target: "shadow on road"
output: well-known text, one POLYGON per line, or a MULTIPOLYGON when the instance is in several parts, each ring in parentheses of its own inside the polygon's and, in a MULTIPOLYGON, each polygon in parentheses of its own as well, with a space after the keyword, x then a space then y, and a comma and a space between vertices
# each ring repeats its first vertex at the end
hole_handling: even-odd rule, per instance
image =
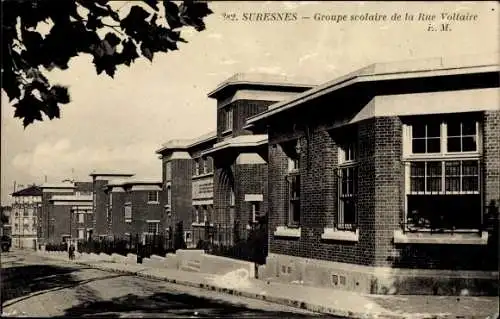
POLYGON ((299 314, 288 312, 270 311, 249 309, 243 305, 239 305, 181 293, 155 293, 148 296, 141 296, 130 294, 108 300, 102 301, 85 302, 66 310, 65 315, 60 317, 101 317, 114 318, 123 317, 123 313, 138 313, 146 315, 159 314, 174 316, 217 317, 271 317, 306 318, 311 317, 311 315, 299 314))
POLYGON ((62 289, 70 288, 85 284, 93 281, 109 279, 117 277, 127 276, 122 274, 117 275, 115 274, 108 276, 82 280, 78 279, 76 274, 84 269, 91 269, 87 267, 75 268, 47 265, 24 265, 22 266, 15 266, 1 269, 0 277, 2 282, 1 287, 1 298, 2 306, 6 307, 22 301, 50 291, 56 291, 62 289), (18 300, 12 301, 14 299, 18 300))

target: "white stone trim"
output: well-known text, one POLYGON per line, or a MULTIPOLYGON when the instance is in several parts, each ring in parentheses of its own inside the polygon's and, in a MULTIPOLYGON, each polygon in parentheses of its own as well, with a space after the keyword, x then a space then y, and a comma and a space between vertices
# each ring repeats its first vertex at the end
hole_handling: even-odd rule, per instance
POLYGON ((45 193, 73 193, 74 191, 74 187, 72 188, 52 188, 42 189, 42 192, 45 193))
MULTIPOLYGON (((202 227, 206 226, 206 224, 201 222, 193 222, 191 225, 195 227, 202 227)), ((208 224, 211 226, 209 227, 213 227, 215 225, 212 223, 208 224)))
POLYGON ((267 164, 267 163, 259 154, 255 153, 240 153, 236 159, 236 163, 237 165, 254 164, 267 164))
POLYGON ((161 221, 159 220, 146 220, 146 223, 158 223, 161 221))
POLYGON ((341 241, 358 242, 359 240, 359 229, 356 229, 356 231, 348 231, 340 230, 333 228, 324 228, 324 231, 322 235, 321 234, 321 239, 328 240, 336 240, 341 241))
POLYGON ((160 186, 156 185, 135 185, 131 187, 131 191, 162 191, 162 189, 160 186))
POLYGON ((87 206, 92 204, 92 201, 54 201, 53 204, 55 206, 66 206, 70 205, 73 206, 81 204, 83 206, 87 206))
POLYGON ((262 202, 263 200, 263 195, 261 194, 245 194, 244 202, 262 202))
POLYGON ((205 200, 205 199, 203 200, 193 200, 192 203, 193 206, 206 205, 213 205, 213 199, 209 199, 205 200))
POLYGON ((405 233, 401 230, 394 230, 394 243, 401 244, 456 244, 483 245, 487 244, 489 235, 487 231, 483 231, 479 237, 477 233, 438 233, 440 234, 425 232, 407 232, 405 233))
POLYGON ((158 205, 161 203, 158 201, 148 201, 147 204, 150 205, 158 205))
POLYGON ((273 235, 277 237, 300 238, 301 236, 301 228, 291 228, 284 226, 277 226, 277 227, 273 235))
POLYGON ((192 179, 194 180, 197 179, 201 179, 207 177, 213 176, 214 174, 213 170, 212 172, 195 175, 192 175, 192 179))
POLYGON ((169 161, 179 159, 192 159, 190 155, 187 151, 175 151, 170 154, 170 155, 165 157, 166 160, 169 161))
POLYGON ((218 108, 221 108, 229 104, 242 99, 252 100, 275 101, 275 102, 282 101, 286 99, 290 98, 296 95, 298 93, 290 92, 269 91, 257 90, 250 90, 237 90, 235 94, 229 98, 222 101, 218 104, 218 108))
POLYGON ((122 193, 126 191, 122 188, 124 187, 112 187, 111 190, 111 192, 116 193, 122 193))
POLYGON ((132 221, 132 219, 125 219, 125 223, 131 223, 132 221))

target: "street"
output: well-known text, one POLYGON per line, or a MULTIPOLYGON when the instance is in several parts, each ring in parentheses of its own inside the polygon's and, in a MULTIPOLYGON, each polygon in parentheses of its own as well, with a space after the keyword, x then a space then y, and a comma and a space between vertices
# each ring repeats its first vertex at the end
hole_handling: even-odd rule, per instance
POLYGON ((117 274, 50 259, 35 255, 31 252, 15 251, 1 254, 1 296, 4 315, 50 317, 108 317, 112 318, 135 317, 247 317, 309 317, 316 314, 304 310, 237 296, 217 294, 214 292, 147 279, 125 274, 117 274))

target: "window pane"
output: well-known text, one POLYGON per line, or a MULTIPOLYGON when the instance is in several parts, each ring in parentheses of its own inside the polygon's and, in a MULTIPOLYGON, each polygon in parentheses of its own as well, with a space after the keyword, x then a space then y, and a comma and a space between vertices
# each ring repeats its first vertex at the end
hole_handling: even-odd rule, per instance
POLYGON ((345 199, 347 200, 343 200, 343 223, 346 224, 355 224, 355 204, 353 200, 351 199, 345 199))
POLYGON ((441 127, 440 123, 433 123, 431 124, 427 124, 427 137, 440 137, 440 127, 441 127))
POLYGON ((461 146, 461 137, 449 137, 447 140, 447 151, 450 152, 458 152, 462 151, 461 146))
POLYGON ((298 201, 292 201, 291 205, 292 211, 292 223, 296 225, 298 225, 300 222, 300 201, 296 200, 298 201))
POLYGON ((424 139, 413 139, 412 142, 412 152, 415 153, 425 153, 426 149, 426 140, 424 139))
POLYGON ((420 176, 424 177, 425 175, 425 162, 414 162, 412 163, 411 164, 411 176, 420 176))
POLYGON ((440 138, 431 138, 427 139, 427 153, 439 153, 440 151, 440 138))
POLYGON ((471 120, 467 120, 462 122, 462 135, 476 135, 476 122, 471 120))
POLYGON ((450 136, 454 136, 456 137, 461 135, 460 121, 453 120, 446 122, 447 130, 447 135, 450 136))
POLYGON ((441 177, 431 177, 433 178, 428 178, 427 183, 427 191, 432 192, 440 192, 442 188, 442 181, 441 177))
POLYGON ((465 191, 478 191, 479 189, 479 182, 478 177, 473 177, 465 176, 467 177, 463 177, 462 184, 462 190, 465 191))
POLYGON ((440 162, 427 162, 427 176, 433 177, 436 176, 441 176, 442 172, 442 163, 440 162))
POLYGON ((462 145, 463 147, 462 151, 466 152, 471 151, 476 151, 477 149, 476 137, 474 136, 466 136, 468 137, 463 137, 462 141, 462 145))
POLYGON ((463 161, 462 164, 462 174, 464 175, 473 176, 477 176, 479 170, 477 161, 463 161))
POLYGON ((425 178, 423 177, 412 177, 411 180, 411 191, 414 192, 421 192, 425 191, 425 178))
POLYGON ((415 138, 425 138, 426 135, 425 124, 415 124, 413 125, 412 126, 412 137, 415 138))
POLYGON ((449 161, 445 162, 445 175, 448 176, 460 176, 460 161, 449 161))
POLYGON ((446 191, 460 191, 460 177, 446 177, 445 182, 446 191))

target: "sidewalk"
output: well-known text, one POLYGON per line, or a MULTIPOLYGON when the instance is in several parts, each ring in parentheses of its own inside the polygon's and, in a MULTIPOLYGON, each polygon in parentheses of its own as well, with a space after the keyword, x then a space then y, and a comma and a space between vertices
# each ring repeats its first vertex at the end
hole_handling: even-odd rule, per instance
MULTIPOLYGON (((498 297, 485 297, 402 295, 397 296, 385 295, 366 295, 338 290, 303 286, 273 282, 269 283, 251 278, 245 278, 244 274, 231 273, 224 276, 219 276, 193 272, 187 272, 170 269, 162 269, 149 267, 138 264, 127 264, 90 260, 78 259, 73 262, 106 271, 127 273, 153 279, 161 280, 177 284, 206 289, 221 293, 225 293, 287 305, 325 314, 351 318, 460 318, 469 317, 494 319, 498 317, 498 297)), ((68 261, 66 256, 53 256, 42 252, 43 256, 68 261)))

